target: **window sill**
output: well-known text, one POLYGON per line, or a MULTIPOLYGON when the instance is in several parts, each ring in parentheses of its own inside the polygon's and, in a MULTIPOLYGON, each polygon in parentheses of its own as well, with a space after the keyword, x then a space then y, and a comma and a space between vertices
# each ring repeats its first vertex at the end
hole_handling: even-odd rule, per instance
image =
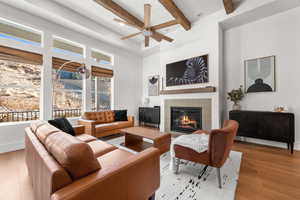
MULTIPOLYGON (((39 120, 29 120, 31 121, 26 121, 10 122, 0 122, 0 127, 7 126, 13 126, 18 125, 29 124, 33 122, 37 121, 39 120)), ((73 121, 78 120, 81 118, 79 117, 68 117, 70 118, 66 118, 69 120, 73 122, 73 121)))
POLYGON ((13 126, 18 125, 29 124, 35 121, 38 121, 36 120, 29 120, 31 121, 26 121, 12 122, 0 122, 0 127, 7 126, 13 126))

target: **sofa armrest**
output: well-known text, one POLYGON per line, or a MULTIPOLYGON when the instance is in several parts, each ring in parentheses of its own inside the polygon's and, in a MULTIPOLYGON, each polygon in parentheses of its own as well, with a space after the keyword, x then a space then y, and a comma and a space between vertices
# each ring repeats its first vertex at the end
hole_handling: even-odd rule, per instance
POLYGON ((79 125, 83 125, 85 127, 84 130, 85 134, 88 134, 94 136, 95 134, 95 125, 98 123, 94 120, 89 120, 83 119, 79 119, 78 122, 79 125))
POLYGON ((150 148, 130 158, 125 162, 120 165, 113 168, 105 169, 100 170, 69 185, 56 192, 51 195, 51 200, 78 200, 82 199, 97 200, 102 199, 117 200, 148 199, 159 188, 160 182, 160 157, 159 150, 155 148, 150 148))
POLYGON ((198 130, 192 133, 195 134, 204 134, 202 133, 206 134, 210 134, 211 132, 212 131, 202 130, 198 130))
POLYGON ((132 123, 132 126, 134 126, 134 116, 129 116, 127 117, 128 121, 132 123))
POLYGON ((75 137, 76 136, 83 134, 84 134, 85 128, 85 126, 83 125, 73 125, 73 129, 75 133, 75 137))

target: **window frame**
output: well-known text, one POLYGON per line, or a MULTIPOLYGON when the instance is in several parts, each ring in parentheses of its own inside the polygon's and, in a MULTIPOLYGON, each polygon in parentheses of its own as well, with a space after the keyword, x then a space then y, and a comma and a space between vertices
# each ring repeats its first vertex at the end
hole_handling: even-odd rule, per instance
MULTIPOLYGON (((32 92, 32 91, 36 91, 38 94, 37 98, 38 100, 37 109, 27 109, 19 110, 19 109, 7 112, 7 116, 15 116, 12 119, 14 118, 16 120, 6 121, 0 122, 0 125, 8 123, 15 123, 13 124, 22 123, 27 123, 35 120, 40 119, 40 114, 42 109, 40 103, 41 99, 42 85, 42 72, 43 64, 31 64, 19 61, 7 60, 3 60, 4 62, 8 62, 8 66, 10 62, 22 65, 20 67, 24 66, 21 64, 28 65, 33 65, 40 69, 38 75, 33 75, 31 78, 31 86, 23 86, 22 83, 16 84, 18 85, 13 85, 9 87, 1 84, 0 89, 6 89, 4 88, 11 89, 22 89, 22 90, 26 89, 32 92), (34 79, 36 78, 39 77, 39 83, 37 87, 34 87, 34 79), (13 114, 8 114, 10 113, 15 113, 13 114)), ((15 98, 15 95, 10 97, 15 98)), ((26 77, 26 73, 25 72, 24 77, 26 77)), ((32 53, 30 52, 25 52, 28 53, 32 53)), ((2 112, 5 113, 5 112, 6 111, 2 112)))
MULTIPOLYGON (((56 35, 52 35, 52 54, 58 55, 62 55, 67 57, 71 57, 76 58, 71 60, 76 60, 81 59, 86 57, 85 54, 86 50, 86 46, 77 42, 72 41, 56 35), (54 44, 55 40, 65 43, 69 45, 74 46, 80 48, 82 48, 82 54, 81 54, 67 50, 54 47, 54 44), (56 49, 60 50, 60 52, 56 50, 56 49)), ((63 56, 58 56, 61 57, 63 56)))
POLYGON ((101 100, 99 98, 99 103, 98 100, 95 98, 102 92, 98 92, 97 82, 97 78, 109 78, 110 80, 110 96, 109 100, 110 104, 109 108, 106 110, 112 110, 114 106, 113 105, 113 77, 109 77, 93 76, 92 74, 91 79, 95 78, 95 81, 91 80, 91 83, 95 85, 93 86, 91 86, 91 93, 92 99, 91 97, 92 109, 94 111, 99 111, 97 110, 98 106, 98 103, 101 104, 101 100), (94 98, 94 103, 93 101, 94 98), (94 97, 93 95, 94 93, 94 97), (93 109, 94 108, 96 109, 93 109))
POLYGON ((95 65, 99 65, 110 66, 114 66, 115 63, 113 62, 115 62, 114 55, 110 53, 94 48, 91 48, 91 55, 90 59, 92 60, 95 65), (99 53, 109 57, 111 58, 111 62, 107 64, 105 64, 98 62, 93 59, 96 59, 92 57, 92 53, 94 52, 99 53))
POLYGON ((24 38, 19 37, 3 33, 0 33, 1 34, 8 36, 6 37, 1 37, 2 39, 7 40, 13 41, 17 43, 23 44, 35 47, 43 47, 44 36, 44 32, 26 25, 21 24, 11 20, 5 19, 7 18, 0 17, 0 23, 10 26, 14 27, 17 29, 18 29, 33 33, 34 34, 40 35, 40 40, 39 42, 28 40, 24 38))
MULTIPOLYGON (((75 92, 80 92, 81 96, 81 103, 80 108, 65 108, 64 110, 80 110, 82 113, 82 111, 84 107, 84 97, 85 93, 84 82, 84 78, 85 77, 81 76, 81 90, 73 89, 57 89, 55 86, 55 82, 53 78, 54 72, 54 70, 58 70, 53 66, 53 60, 56 57, 66 61, 64 62, 73 61, 78 63, 82 63, 82 57, 81 59, 77 57, 76 57, 73 59, 70 59, 70 57, 72 58, 72 56, 68 55, 64 55, 54 56, 53 54, 52 59, 52 72, 51 70, 52 76, 52 92, 51 92, 53 100, 52 101, 52 118, 56 117, 55 116, 55 107, 54 107, 56 103, 55 98, 55 92, 64 92, 62 91, 77 93, 75 92)), ((80 116, 78 116, 67 116, 67 118, 76 118, 80 116)), ((75 72, 74 72, 62 69, 62 71, 68 71, 66 72, 77 73, 75 72)), ((59 109, 58 109, 56 110, 61 110, 59 109)))
MULTIPOLYGON (((13 21, 0 17, 0 21, 3 23, 8 22, 17 28, 32 32, 38 34, 40 37, 38 45, 34 45, 3 37, 0 40, 1 45, 6 47, 13 48, 34 53, 41 54, 43 62, 42 67, 44 68, 41 75, 40 101, 39 111, 44 113, 40 117, 40 119, 47 119, 53 115, 52 110, 54 103, 51 98, 51 112, 50 109, 50 103, 48 106, 48 100, 45 100, 49 94, 53 94, 52 84, 50 90, 48 86, 45 86, 47 79, 45 76, 52 76, 52 69, 50 74, 48 68, 49 63, 51 63, 49 59, 56 57, 64 59, 71 60, 75 62, 84 63, 88 66, 96 66, 113 70, 112 69, 115 64, 115 55, 99 49, 93 47, 93 44, 89 44, 84 41, 80 40, 82 44, 68 39, 68 34, 67 36, 59 31, 56 32, 55 29, 53 32, 43 29, 39 30, 40 27, 34 26, 34 24, 24 22, 23 24, 13 21), (54 48, 53 43, 57 39, 68 44, 73 45, 82 49, 82 53, 77 54, 81 56, 74 56, 71 51, 68 53, 55 52, 53 49, 54 48), (91 55, 91 52, 94 52, 103 54, 111 58, 111 62, 107 64, 94 61, 94 59, 91 55)), ((83 82, 81 92, 82 98, 81 111, 88 111, 84 109, 89 109, 89 105, 86 104, 90 100, 85 101, 88 96, 92 94, 92 90, 83 82)), ((114 109, 114 76, 110 80, 110 109, 114 109)), ((29 121, 19 121, 17 122, 8 122, 11 123, 26 123, 29 121)), ((83 78, 82 81, 87 81, 86 83, 90 83, 90 78, 88 79, 83 78)), ((7 122, 1 122, 0 126, 5 123, 7 122)), ((69 117, 72 118, 78 118, 76 117, 69 117)))

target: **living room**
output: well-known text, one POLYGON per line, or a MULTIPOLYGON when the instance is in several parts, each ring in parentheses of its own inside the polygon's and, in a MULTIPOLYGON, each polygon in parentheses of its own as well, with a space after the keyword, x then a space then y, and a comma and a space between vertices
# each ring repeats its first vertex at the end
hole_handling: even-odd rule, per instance
POLYGON ((152 0, 138 1, 113 0, 64 1, 54 0, 0 0, 0 166, 1 180, 0 199, 94 199, 131 200, 162 199, 300 199, 300 193, 297 184, 300 179, 300 138, 298 134, 300 109, 297 79, 297 60, 300 49, 298 37, 299 33, 300 2, 296 0, 220 0, 208 1, 152 0))

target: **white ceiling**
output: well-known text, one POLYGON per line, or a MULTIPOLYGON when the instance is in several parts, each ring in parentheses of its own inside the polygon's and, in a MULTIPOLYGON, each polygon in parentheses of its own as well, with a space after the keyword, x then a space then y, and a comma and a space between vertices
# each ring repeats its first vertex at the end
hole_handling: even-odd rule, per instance
MULTIPOLYGON (((141 36, 136 37, 127 41, 122 41, 118 38, 137 32, 136 29, 126 26, 121 26, 113 20, 116 16, 92 0, 8 0, 0 0, 0 2, 13 6, 56 23, 86 34, 110 43, 130 49, 136 49, 140 50, 141 45, 144 38, 141 36)), ((149 2, 152 6, 152 16, 151 25, 156 25, 174 19, 165 8, 160 4, 158 0, 113 0, 141 20, 143 20, 144 4, 149 2)), ((183 12, 192 23, 196 22, 202 16, 211 14, 221 9, 224 9, 223 0, 173 0, 176 4, 183 12)), ((171 32, 177 29, 181 29, 183 28, 179 25, 160 30, 161 33, 166 33, 171 32)))
MULTIPOLYGON (((123 36, 137 32, 137 30, 133 28, 125 26, 121 26, 117 23, 113 21, 116 16, 99 5, 92 0, 77 1, 71 0, 53 0, 58 3, 71 9, 78 13, 87 17, 123 36)), ((152 11, 151 24, 156 25, 174 19, 164 7, 160 4, 158 0, 113 0, 127 10, 132 14, 138 18, 143 21, 144 11, 144 4, 149 2, 152 6, 152 11)), ((192 22, 198 21, 199 16, 208 15, 221 9, 224 9, 222 0, 175 0, 176 5, 181 9, 188 19, 192 22)), ((176 26, 160 31, 166 33, 181 27, 178 25, 176 26)), ((136 37, 130 40, 142 41, 144 37, 140 36, 141 37, 136 37)))

